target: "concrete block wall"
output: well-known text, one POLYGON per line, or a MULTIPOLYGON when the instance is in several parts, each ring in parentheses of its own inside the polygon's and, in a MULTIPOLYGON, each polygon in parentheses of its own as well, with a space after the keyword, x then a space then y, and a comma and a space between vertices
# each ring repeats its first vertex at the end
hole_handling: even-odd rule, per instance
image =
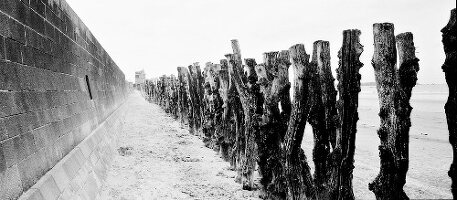
POLYGON ((116 140, 116 136, 123 131, 125 112, 127 108, 125 104, 116 111, 85 139, 78 145, 66 156, 59 162, 34 185, 18 199, 21 200, 48 200, 93 199, 97 199, 106 178, 107 171, 115 154, 116 140))
MULTIPOLYGON (((0 199, 16 199, 28 189, 40 191, 43 196, 54 194, 52 184, 60 185, 59 180, 42 178, 47 172, 62 162, 68 176, 73 176, 72 172, 79 173, 79 167, 72 167, 76 164, 85 164, 79 162, 65 163, 66 156, 81 158, 82 148, 76 148, 106 121, 125 100, 128 93, 124 74, 114 62, 84 24, 64 0, 0 0, 0 199), (48 190, 32 188, 38 182, 44 182, 48 190), (80 149, 79 153, 72 151, 80 149)), ((98 146, 105 141, 97 141, 98 146)), ((106 159, 100 156, 96 159, 106 159)))

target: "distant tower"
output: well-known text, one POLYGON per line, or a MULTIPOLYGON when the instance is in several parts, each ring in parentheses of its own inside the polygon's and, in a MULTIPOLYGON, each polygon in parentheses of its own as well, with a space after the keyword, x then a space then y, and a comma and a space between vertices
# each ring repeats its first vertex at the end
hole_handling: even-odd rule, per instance
POLYGON ((135 72, 135 85, 134 83, 135 88, 136 88, 141 91, 145 84, 146 79, 146 75, 144 71, 144 68, 143 70, 135 72))

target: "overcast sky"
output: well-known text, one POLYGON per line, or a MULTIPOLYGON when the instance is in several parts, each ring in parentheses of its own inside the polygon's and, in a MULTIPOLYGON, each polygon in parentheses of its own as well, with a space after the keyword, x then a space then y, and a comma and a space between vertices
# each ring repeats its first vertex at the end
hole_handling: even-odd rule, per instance
POLYGON ((177 74, 176 66, 187 66, 195 62, 200 62, 202 66, 208 61, 216 63, 231 51, 230 39, 239 39, 243 58, 256 58, 259 64, 263 52, 284 50, 297 43, 304 43, 308 54, 312 54, 312 43, 317 40, 330 40, 332 65, 332 70, 336 69, 338 60, 337 53, 342 43, 342 31, 346 29, 361 29, 361 40, 364 50, 361 60, 365 65, 361 70, 362 82, 374 82, 374 74, 371 62, 373 51, 372 23, 389 22, 395 23, 395 33, 413 32, 417 55, 420 61, 419 83, 445 83, 441 67, 445 57, 441 41, 441 28, 447 24, 451 9, 456 7, 455 0, 343 0, 339 1, 319 0, 285 0, 279 1, 265 0, 95 0, 67 0, 67 1, 126 75, 126 80, 134 81, 134 72, 144 68, 148 78, 156 77, 165 74, 177 74))

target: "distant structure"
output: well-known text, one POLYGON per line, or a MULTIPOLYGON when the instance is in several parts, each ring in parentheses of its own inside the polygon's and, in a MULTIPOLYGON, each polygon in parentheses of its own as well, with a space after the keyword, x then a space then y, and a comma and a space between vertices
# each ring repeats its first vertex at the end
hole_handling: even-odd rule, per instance
POLYGON ((142 91, 142 87, 143 89, 146 81, 146 75, 144 71, 145 70, 143 70, 135 72, 135 82, 134 87, 139 90, 142 91))

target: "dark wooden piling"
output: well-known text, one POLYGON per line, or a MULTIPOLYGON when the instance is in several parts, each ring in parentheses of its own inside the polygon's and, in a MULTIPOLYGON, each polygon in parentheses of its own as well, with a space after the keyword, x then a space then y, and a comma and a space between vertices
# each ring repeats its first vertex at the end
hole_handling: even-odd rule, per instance
POLYGON ((249 89, 246 84, 247 78, 243 70, 240 50, 239 45, 237 40, 232 40, 232 44, 233 54, 226 55, 228 62, 229 73, 238 93, 241 103, 243 109, 244 117, 244 127, 245 147, 244 151, 241 156, 240 154, 241 160, 242 173, 241 180, 244 189, 250 190, 254 188, 254 181, 253 177, 256 164, 256 150, 255 137, 258 133, 259 129, 258 124, 258 117, 256 114, 257 103, 256 99, 256 95, 252 93, 249 89))
POLYGON ((219 74, 218 74, 220 66, 214 64, 208 61, 205 66, 203 75, 204 79, 204 83, 203 90, 204 88, 203 109, 203 125, 204 141, 206 146, 215 150, 219 152, 220 144, 219 138, 222 137, 221 132, 221 125, 220 123, 222 119, 222 100, 219 94, 219 74))
POLYGON ((441 30, 442 34, 442 42, 444 46, 444 51, 446 55, 446 58, 442 68, 445 74, 447 84, 449 88, 449 96, 445 108, 449 133, 449 140, 452 146, 453 152, 453 161, 451 165, 450 169, 448 173, 452 181, 451 191, 455 200, 457 197, 457 55, 457 41, 456 34, 457 36, 456 19, 456 10, 455 8, 451 11, 451 15, 448 24, 441 30))
POLYGON ((188 127, 189 119, 189 110, 188 105, 189 105, 187 85, 187 79, 188 73, 186 68, 182 67, 178 67, 177 69, 178 73, 178 89, 177 87, 178 95, 178 99, 177 97, 178 105, 178 116, 180 123, 181 127, 188 127))
POLYGON ((310 105, 310 96, 309 85, 311 81, 311 73, 309 59, 310 56, 306 53, 304 45, 300 44, 292 46, 289 50, 294 72, 294 98, 292 104, 292 110, 288 124, 288 127, 284 139, 284 149, 283 166, 287 187, 287 199, 307 199, 307 196, 314 196, 314 189, 312 175, 308 164, 307 159, 301 146, 304 130, 311 106, 310 105))
POLYGON ((235 132, 233 122, 233 116, 231 110, 231 102, 232 96, 229 92, 230 84, 227 61, 225 59, 220 61, 220 64, 218 70, 219 87, 218 92, 220 97, 222 101, 222 114, 220 123, 221 129, 220 136, 221 134, 220 140, 220 151, 222 156, 226 161, 230 162, 231 168, 236 169, 236 160, 233 154, 233 149, 235 145, 235 136, 234 138, 235 132))
POLYGON ((330 66, 330 49, 329 42, 325 41, 316 41, 313 46, 313 53, 311 65, 312 75, 312 82, 309 90, 312 91, 312 106, 308 122, 309 122, 313 129, 314 144, 313 153, 313 159, 315 168, 314 173, 314 181, 316 189, 318 193, 323 193, 328 189, 326 187, 330 173, 330 164, 329 155, 332 148, 330 144, 330 136, 336 137, 336 121, 337 117, 336 106, 336 92, 333 78, 330 66))
POLYGON ((338 88, 339 98, 337 102, 338 117, 339 123, 339 129, 335 138, 335 146, 331 155, 332 171, 330 177, 330 199, 354 199, 352 184, 352 174, 354 167, 354 157, 356 136, 357 128, 358 114, 357 110, 358 106, 358 95, 360 91, 360 81, 361 77, 358 70, 364 65, 358 60, 363 51, 363 47, 360 43, 360 31, 356 29, 352 29, 343 31, 343 44, 338 54, 339 60, 339 67, 337 71, 338 88))
POLYGON ((282 171, 282 151, 281 146, 283 142, 285 132, 287 128, 287 120, 290 113, 290 97, 284 97, 289 95, 290 84, 288 77, 288 69, 290 65, 289 51, 282 51, 280 52, 274 52, 264 53, 264 63, 256 66, 255 70, 258 78, 258 83, 262 96, 258 98, 262 101, 260 105, 262 109, 257 114, 262 116, 260 123, 260 133, 256 139, 258 149, 259 161, 258 159, 259 171, 262 176, 261 182, 264 187, 265 194, 265 198, 285 198, 286 191, 285 180, 282 171))
POLYGON ((190 81, 191 95, 193 106, 193 110, 192 108, 193 113, 194 125, 194 134, 198 136, 203 138, 202 126, 203 108, 203 80, 201 71, 200 67, 198 63, 194 63, 194 64, 188 66, 190 77, 189 75, 190 81))

